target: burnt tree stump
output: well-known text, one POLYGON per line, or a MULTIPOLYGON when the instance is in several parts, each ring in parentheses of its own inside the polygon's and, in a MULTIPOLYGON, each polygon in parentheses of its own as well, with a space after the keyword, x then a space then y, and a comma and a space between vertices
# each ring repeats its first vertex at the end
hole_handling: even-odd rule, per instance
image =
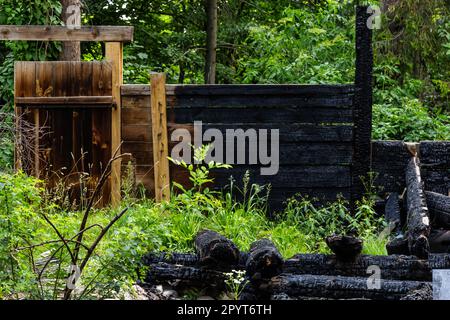
POLYGON ((230 267, 238 265, 240 258, 240 252, 234 243, 230 240, 216 232, 209 230, 202 230, 197 235, 194 242, 195 248, 199 257, 200 264, 207 267, 213 267, 225 269, 230 269, 230 267))
POLYGON ((267 239, 263 239, 253 243, 250 248, 249 255, 246 264, 246 268, 247 274, 251 280, 255 280, 268 279, 281 273, 284 261, 281 255, 273 242, 267 239))
POLYGON ((401 235, 401 236, 395 238, 390 241, 386 244, 386 249, 388 254, 391 255, 410 255, 409 244, 408 240, 405 236, 401 235))
POLYGON ((326 238, 326 243, 332 251, 336 255, 337 259, 345 262, 349 262, 354 261, 358 258, 362 251, 363 246, 363 242, 362 240, 352 236, 333 235, 326 238))

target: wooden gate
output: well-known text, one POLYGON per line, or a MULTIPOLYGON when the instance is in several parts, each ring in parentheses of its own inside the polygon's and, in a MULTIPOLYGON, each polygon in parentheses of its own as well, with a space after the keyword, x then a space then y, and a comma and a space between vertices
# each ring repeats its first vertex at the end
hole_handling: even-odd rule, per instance
MULTIPOLYGON (((80 193, 92 191, 113 153, 112 136, 113 129, 112 114, 118 107, 113 95, 112 70, 112 62, 66 62, 59 61, 55 62, 15 62, 15 102, 20 128, 34 126, 34 144, 23 149, 15 164, 37 177, 45 179, 49 186, 55 186, 61 178, 71 189, 71 199, 79 199, 80 193), (85 176, 80 178, 80 173, 85 176)), ((109 180, 103 189, 103 195, 100 200, 100 205, 110 202, 111 184, 109 180)))

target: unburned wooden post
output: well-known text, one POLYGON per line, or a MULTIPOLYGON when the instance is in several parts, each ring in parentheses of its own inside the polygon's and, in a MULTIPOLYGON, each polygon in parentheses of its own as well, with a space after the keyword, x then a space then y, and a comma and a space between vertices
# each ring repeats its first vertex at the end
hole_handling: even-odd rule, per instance
MULTIPOLYGON (((112 110, 111 117, 111 155, 114 156, 114 152, 120 148, 121 140, 121 86, 123 83, 123 46, 122 42, 107 42, 105 45, 105 55, 107 60, 111 62, 112 66, 112 95, 115 101, 116 107, 112 110)), ((111 170, 111 202, 113 206, 117 206, 120 202, 121 198, 121 159, 118 159, 112 163, 111 170)))
POLYGON ((153 153, 154 163, 155 191, 155 197, 157 202, 166 201, 170 200, 170 180, 169 173, 168 150, 167 116, 166 111, 166 88, 165 90, 166 79, 165 74, 160 73, 151 75, 151 102, 152 124, 153 153))

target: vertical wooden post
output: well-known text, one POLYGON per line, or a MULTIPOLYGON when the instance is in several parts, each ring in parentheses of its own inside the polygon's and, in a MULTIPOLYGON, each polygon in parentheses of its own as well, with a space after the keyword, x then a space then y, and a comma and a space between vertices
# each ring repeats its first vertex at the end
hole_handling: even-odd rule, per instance
MULTIPOLYGON (((107 60, 111 62, 112 66, 112 95, 114 99, 117 107, 112 110, 111 123, 111 154, 113 155, 121 143, 121 95, 120 90, 123 83, 123 44, 120 42, 107 42, 105 45, 105 55, 107 60)), ((119 205, 121 198, 121 160, 119 159, 113 162, 111 170, 111 202, 113 206, 119 205)))
POLYGON ((152 123, 153 154, 154 158, 155 193, 156 202, 167 201, 170 199, 170 178, 169 173, 168 150, 167 114, 166 113, 166 92, 165 87, 166 81, 165 74, 151 74, 151 101, 152 123))
POLYGON ((371 142, 372 120, 372 79, 373 61, 372 38, 372 31, 368 26, 368 21, 370 17, 367 6, 358 6, 356 10, 356 60, 355 81, 354 114, 354 151, 352 171, 352 203, 354 204, 356 200, 360 199, 364 192, 364 187, 360 177, 366 176, 371 169, 371 142))
POLYGON ((39 109, 35 109, 33 110, 34 120, 34 151, 34 170, 33 175, 37 178, 39 178, 40 174, 40 113, 39 109))

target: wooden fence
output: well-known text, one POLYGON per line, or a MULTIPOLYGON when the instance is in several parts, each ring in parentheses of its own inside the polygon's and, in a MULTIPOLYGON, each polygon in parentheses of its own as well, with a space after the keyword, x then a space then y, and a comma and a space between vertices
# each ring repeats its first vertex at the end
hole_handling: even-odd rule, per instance
MULTIPOLYGON (((272 205, 277 206, 288 197, 298 193, 307 194, 325 200, 334 200, 339 193, 350 200, 353 190, 352 171, 355 166, 354 157, 354 149, 358 147, 355 140, 354 111, 355 87, 351 85, 345 86, 320 86, 282 85, 265 86, 261 85, 189 86, 167 85, 167 116, 169 138, 173 130, 183 128, 192 133, 194 121, 202 121, 203 133, 210 128, 218 129, 225 135, 226 129, 256 129, 279 129, 279 172, 272 176, 265 176, 260 174, 261 163, 250 165, 234 165, 231 170, 219 170, 214 172, 217 185, 222 187, 228 184, 230 174, 240 185, 245 171, 249 170, 251 174, 251 182, 272 185, 271 200, 272 205)), ((131 153, 138 181, 144 185, 151 195, 154 195, 153 149, 152 140, 150 86, 124 85, 122 89, 122 124, 123 152, 131 153)), ((170 180, 188 185, 186 171, 171 165, 170 180)), ((169 155, 173 146, 178 142, 170 142, 169 147, 169 155)), ((250 157, 247 143, 246 160, 250 157)))

